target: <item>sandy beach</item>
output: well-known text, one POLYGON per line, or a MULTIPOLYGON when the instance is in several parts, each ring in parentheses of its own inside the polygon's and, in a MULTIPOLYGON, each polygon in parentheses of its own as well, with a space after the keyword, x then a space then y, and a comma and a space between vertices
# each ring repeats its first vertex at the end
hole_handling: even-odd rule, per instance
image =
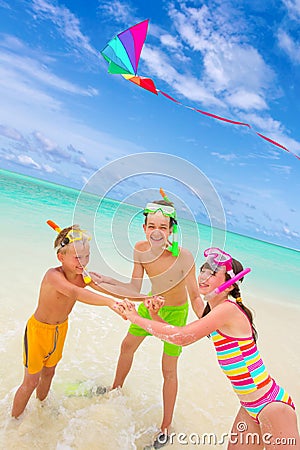
MULTIPOLYGON (((136 355, 133 368, 122 391, 115 391, 103 396, 86 396, 81 394, 100 385, 109 385, 113 379, 120 343, 127 330, 128 323, 122 320, 107 309, 77 304, 71 315, 69 332, 62 361, 59 365, 50 395, 43 405, 33 397, 30 401, 27 410, 18 421, 9 417, 13 394, 22 377, 21 348, 23 330, 26 319, 27 307, 16 313, 17 305, 12 302, 20 297, 20 286, 16 285, 10 290, 10 300, 1 316, 1 389, 0 418, 3 425, 0 435, 0 448, 11 449, 18 447, 24 449, 35 448, 54 449, 141 449, 149 442, 161 419, 161 389, 162 379, 160 365, 162 347, 160 341, 149 337, 136 355), (78 381, 84 384, 77 386, 78 381)), ((179 366, 179 391, 173 426, 174 433, 186 433, 187 437, 193 434, 213 433, 221 439, 222 434, 229 431, 239 404, 227 380, 218 367, 212 343, 206 338, 184 349, 179 366)), ((296 405, 300 403, 299 391, 300 359, 298 349, 300 309, 296 306, 272 303, 267 300, 260 300, 249 295, 256 317, 255 321, 259 332, 259 346, 268 369, 272 376, 289 391, 296 405)), ((22 289, 22 296, 32 308, 35 302, 27 287, 27 292, 22 289)), ((172 449, 196 448, 191 442, 184 446, 175 440, 172 449)), ((204 446, 200 448, 227 448, 219 444, 204 446)), ((195 318, 191 311, 190 320, 195 318)), ((37 289, 31 285, 32 292, 37 289)))

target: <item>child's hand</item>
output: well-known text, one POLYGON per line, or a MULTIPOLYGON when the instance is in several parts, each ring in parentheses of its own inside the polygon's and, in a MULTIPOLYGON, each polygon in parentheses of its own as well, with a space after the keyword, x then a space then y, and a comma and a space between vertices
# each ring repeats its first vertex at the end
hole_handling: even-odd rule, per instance
POLYGON ((124 313, 124 308, 122 307, 123 303, 123 301, 115 301, 112 306, 109 307, 121 317, 125 320, 127 320, 127 318, 124 313))
POLYGON ((136 316, 138 315, 136 310, 135 307, 134 303, 130 302, 126 297, 122 302, 116 302, 117 304, 118 313, 125 319, 127 319, 131 320, 136 316))
POLYGON ((162 296, 154 296, 150 298, 147 298, 144 302, 145 305, 149 311, 151 315, 153 315, 158 314, 158 313, 160 309, 164 304, 164 297, 162 296))

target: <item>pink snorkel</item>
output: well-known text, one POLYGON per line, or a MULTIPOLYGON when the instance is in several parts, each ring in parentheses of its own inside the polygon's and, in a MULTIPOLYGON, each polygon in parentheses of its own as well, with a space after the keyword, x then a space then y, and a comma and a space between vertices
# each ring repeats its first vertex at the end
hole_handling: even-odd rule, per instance
POLYGON ((225 282, 221 285, 205 296, 205 300, 208 301, 212 299, 216 295, 222 292, 231 286, 242 278, 252 270, 250 268, 246 268, 237 274, 235 275, 232 269, 232 257, 227 253, 216 247, 212 247, 205 250, 204 255, 207 259, 208 264, 212 267, 213 271, 218 267, 224 266, 227 272, 231 277, 231 279, 225 282))

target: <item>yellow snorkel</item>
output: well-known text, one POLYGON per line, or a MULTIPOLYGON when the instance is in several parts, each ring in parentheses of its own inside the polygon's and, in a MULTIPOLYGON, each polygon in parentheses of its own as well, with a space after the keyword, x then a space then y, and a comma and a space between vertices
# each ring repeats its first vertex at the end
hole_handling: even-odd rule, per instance
MULTIPOLYGON (((85 283, 88 284, 93 280, 85 268, 83 268, 83 271, 82 276, 85 283)), ((48 220, 47 223, 52 229, 58 233, 60 233, 62 230, 56 223, 50 220, 48 220)), ((74 242, 74 241, 78 239, 73 239, 68 237, 68 243, 74 242)), ((79 230, 81 233, 82 235, 82 232, 83 231, 79 230)), ((66 243, 65 245, 67 245, 66 243)))
MULTIPOLYGON (((171 251, 172 255, 177 257, 179 255, 178 236, 178 228, 176 212, 175 207, 174 209, 174 215, 173 219, 174 221, 173 228, 172 241, 172 245, 169 247, 168 248, 169 251, 171 251)), ((168 202, 172 203, 161 187, 160 189, 160 193, 163 199, 168 202)))

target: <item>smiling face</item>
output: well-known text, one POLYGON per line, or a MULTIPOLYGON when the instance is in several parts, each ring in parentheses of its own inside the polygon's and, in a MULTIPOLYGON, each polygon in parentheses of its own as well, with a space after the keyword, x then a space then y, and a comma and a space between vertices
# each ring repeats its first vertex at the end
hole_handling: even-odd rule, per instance
POLYGON ((90 255, 90 247, 88 242, 83 243, 82 241, 79 241, 74 243, 66 245, 66 251, 63 253, 58 253, 57 257, 62 264, 63 269, 67 272, 74 274, 82 274, 85 266, 88 264, 90 255))
POLYGON ((155 213, 148 213, 147 216, 146 224, 143 225, 144 231, 146 235, 146 238, 152 247, 157 247, 161 248, 166 246, 169 237, 172 231, 170 227, 170 218, 165 216, 159 211, 155 213))
POLYGON ((225 275, 226 271, 225 267, 220 266, 217 271, 214 271, 206 262, 201 268, 198 278, 198 282, 199 286, 200 294, 205 295, 211 292, 225 282, 225 275))

